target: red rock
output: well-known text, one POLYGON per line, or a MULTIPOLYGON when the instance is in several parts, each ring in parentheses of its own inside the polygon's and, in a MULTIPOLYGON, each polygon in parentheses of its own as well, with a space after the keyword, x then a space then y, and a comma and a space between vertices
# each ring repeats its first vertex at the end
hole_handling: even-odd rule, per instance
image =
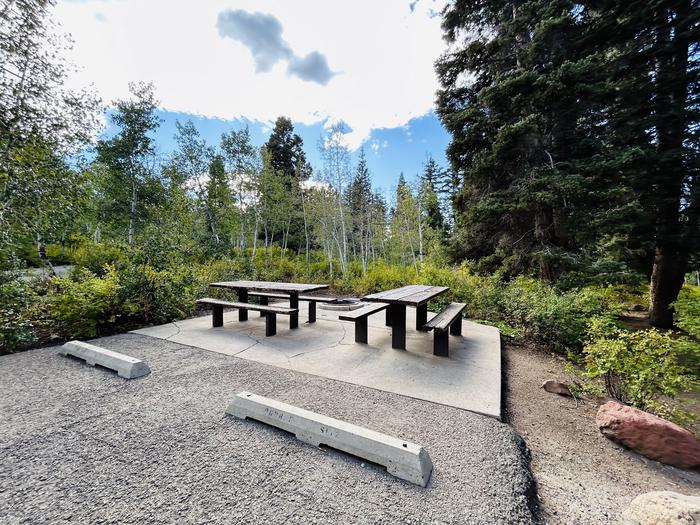
POLYGON ((635 408, 613 401, 609 401, 600 407, 596 416, 596 423, 602 434, 608 438, 619 443, 632 450, 647 457, 667 464, 686 469, 700 467, 700 445, 691 432, 671 422, 635 408))

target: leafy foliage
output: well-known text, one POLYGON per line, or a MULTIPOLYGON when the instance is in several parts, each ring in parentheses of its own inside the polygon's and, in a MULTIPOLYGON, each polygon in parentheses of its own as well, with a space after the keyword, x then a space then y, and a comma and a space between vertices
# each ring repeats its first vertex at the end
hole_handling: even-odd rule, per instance
POLYGON ((694 286, 686 286, 681 291, 678 299, 673 305, 677 315, 676 325, 683 330, 700 341, 700 287, 694 286))
POLYGON ((587 342, 584 348, 587 373, 592 378, 603 377, 608 394, 614 398, 644 410, 652 410, 666 417, 677 417, 683 414, 674 414, 674 410, 666 401, 681 393, 699 385, 700 377, 700 345, 684 337, 675 337, 671 334, 654 329, 635 331, 624 330, 616 326, 610 319, 594 318, 591 324, 587 342))

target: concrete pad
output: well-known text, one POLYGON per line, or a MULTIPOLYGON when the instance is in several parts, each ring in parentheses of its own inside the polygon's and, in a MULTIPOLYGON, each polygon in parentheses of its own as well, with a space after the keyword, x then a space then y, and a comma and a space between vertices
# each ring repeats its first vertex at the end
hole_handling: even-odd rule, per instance
POLYGON ((248 392, 241 392, 232 401, 225 412, 241 419, 250 418, 282 429, 295 434, 297 439, 317 447, 324 445, 337 449, 386 467, 389 473, 399 478, 424 487, 428 484, 433 467, 432 461, 424 448, 413 443, 342 421, 248 392))
POLYGON ((89 365, 94 366, 98 365, 116 371, 119 376, 128 379, 132 379, 144 376, 150 373, 150 369, 146 363, 139 359, 80 341, 74 340, 64 344, 59 351, 59 353, 66 356, 70 355, 82 359, 89 365))
MULTIPOLYGON (((224 312, 224 326, 213 329, 210 315, 138 330, 134 332, 249 360, 442 404, 498 418, 501 413, 501 362, 500 335, 497 328, 464 321, 462 336, 449 336, 450 358, 433 356, 433 333, 415 332, 415 309, 407 308, 406 351, 391 348, 391 330, 384 325, 385 315, 381 312, 369 317, 368 344, 354 343, 354 323, 337 320, 339 313, 318 309, 317 323, 306 324, 308 304, 300 302, 299 329, 290 330, 285 322, 278 323, 278 334, 273 337, 265 337, 265 319, 253 315, 247 322, 238 322, 236 311, 224 312)), ((436 314, 428 313, 429 319, 436 314)))

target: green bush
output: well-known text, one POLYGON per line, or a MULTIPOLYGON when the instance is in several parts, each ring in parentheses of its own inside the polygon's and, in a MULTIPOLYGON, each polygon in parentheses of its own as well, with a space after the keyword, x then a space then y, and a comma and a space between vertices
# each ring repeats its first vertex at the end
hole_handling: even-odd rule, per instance
POLYGON ((73 253, 73 261, 78 269, 85 269, 96 275, 103 275, 107 266, 119 267, 124 265, 128 259, 126 248, 119 245, 107 243, 97 243, 88 242, 75 249, 73 253))
POLYGON ((685 286, 681 291, 677 301, 673 304, 676 314, 676 325, 694 337, 700 340, 700 287, 694 286, 685 286))
POLYGON ((71 264, 73 261, 73 250, 69 247, 63 246, 59 244, 48 244, 46 247, 46 255, 53 265, 60 265, 71 264))
POLYGON ((381 260, 369 266, 365 275, 361 275, 354 279, 348 279, 346 283, 354 292, 360 295, 381 291, 406 285, 412 283, 416 277, 414 268, 394 265, 389 265, 381 260))
POLYGON ((676 419, 682 415, 678 409, 673 408, 667 401, 697 385, 699 378, 697 366, 700 361, 700 345, 684 337, 674 337, 670 332, 661 332, 655 329, 632 331, 619 328, 610 319, 598 317, 591 321, 588 340, 584 348, 586 371, 589 378, 603 378, 607 392, 611 397, 644 410, 651 410, 662 416, 676 419))
POLYGON ((180 265, 166 269, 158 270, 149 265, 141 265, 136 267, 132 267, 122 272, 122 286, 120 294, 123 299, 133 305, 133 314, 146 324, 161 324, 184 318, 190 317, 194 314, 196 305, 195 300, 206 295, 208 282, 206 271, 194 265, 180 265))
POLYGON ((39 299, 29 283, 17 279, 13 276, 0 272, 0 354, 5 354, 31 345, 37 341, 37 333, 39 328, 37 320, 37 313, 39 306, 39 299))
POLYGON ((93 337, 114 331, 117 326, 124 325, 130 315, 134 314, 133 304, 120 297, 120 277, 114 266, 106 265, 104 276, 100 277, 86 269, 77 269, 70 278, 53 278, 49 299, 51 315, 57 322, 60 333, 67 338, 93 337))

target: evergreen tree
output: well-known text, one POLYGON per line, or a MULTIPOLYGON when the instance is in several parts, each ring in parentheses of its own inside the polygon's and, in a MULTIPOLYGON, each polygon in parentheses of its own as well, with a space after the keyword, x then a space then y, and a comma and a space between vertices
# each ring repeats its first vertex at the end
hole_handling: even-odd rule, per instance
POLYGON ((432 156, 428 156, 420 180, 420 196, 422 203, 422 209, 426 216, 426 225, 442 236, 445 232, 445 221, 442 212, 437 192, 437 186, 441 177, 441 171, 436 162, 432 156))
POLYGON ((621 142, 636 149, 638 161, 634 167, 624 172, 630 186, 639 197, 647 219, 637 233, 646 245, 650 246, 647 267, 651 269, 650 323, 655 326, 669 328, 673 325, 673 313, 669 305, 678 297, 690 259, 700 252, 700 227, 697 220, 700 210, 700 151, 698 140, 698 119, 700 112, 700 7, 698 2, 689 0, 652 2, 617 2, 607 1, 594 5, 597 16, 590 16, 591 34, 590 44, 613 56, 605 70, 615 95, 610 102, 607 139, 618 148, 621 142))
POLYGON ((351 227, 350 236, 354 253, 360 257, 363 263, 363 270, 366 271, 367 262, 370 251, 371 233, 371 220, 372 192, 370 175, 365 156, 364 149, 361 149, 354 177, 347 190, 346 198, 350 213, 351 227))
POLYGON ((283 175, 290 179, 304 180, 308 179, 311 173, 311 169, 306 159, 305 153, 303 149, 303 141, 299 135, 294 132, 292 121, 286 117, 279 117, 276 121, 274 127, 268 140, 264 145, 265 149, 269 152, 271 165, 278 173, 283 175))
POLYGON ((436 66, 443 87, 438 96, 438 113, 453 137, 447 153, 453 168, 462 176, 462 186, 455 200, 456 222, 453 248, 457 256, 479 260, 482 267, 491 270, 501 267, 512 273, 535 271, 542 277, 551 280, 558 277, 576 257, 578 247, 572 239, 572 220, 579 212, 580 199, 588 190, 581 166, 595 154, 599 144, 594 137, 588 137, 586 125, 575 126, 582 121, 594 126, 586 92, 597 84, 595 64, 587 64, 578 33, 582 30, 572 2, 542 0, 526 2, 456 2, 446 11, 443 24, 448 42, 467 42, 441 57, 436 66))
POLYGON ((689 257, 698 250, 697 202, 698 6, 689 0, 658 2, 577 2, 537 0, 510 2, 455 2, 446 9, 443 24, 447 39, 455 46, 436 63, 443 88, 438 95, 438 113, 453 137, 447 153, 453 168, 460 176, 461 188, 455 200, 456 226, 453 245, 455 256, 478 259, 482 268, 504 268, 512 274, 533 271, 552 281, 568 270, 595 273, 612 261, 620 271, 629 267, 652 275, 651 323, 669 327, 673 317, 668 305, 677 295, 689 257))
POLYGON ((299 212, 302 208, 301 197, 302 193, 300 185, 302 181, 309 179, 312 171, 303 149, 303 139, 294 132, 292 121, 286 117, 279 117, 276 121, 270 136, 264 147, 269 154, 271 166, 278 175, 282 177, 286 188, 292 194, 298 197, 298 203, 293 209, 294 213, 289 224, 289 230, 285 238, 286 245, 294 250, 298 250, 301 246, 305 245, 306 239, 303 216, 299 212))

